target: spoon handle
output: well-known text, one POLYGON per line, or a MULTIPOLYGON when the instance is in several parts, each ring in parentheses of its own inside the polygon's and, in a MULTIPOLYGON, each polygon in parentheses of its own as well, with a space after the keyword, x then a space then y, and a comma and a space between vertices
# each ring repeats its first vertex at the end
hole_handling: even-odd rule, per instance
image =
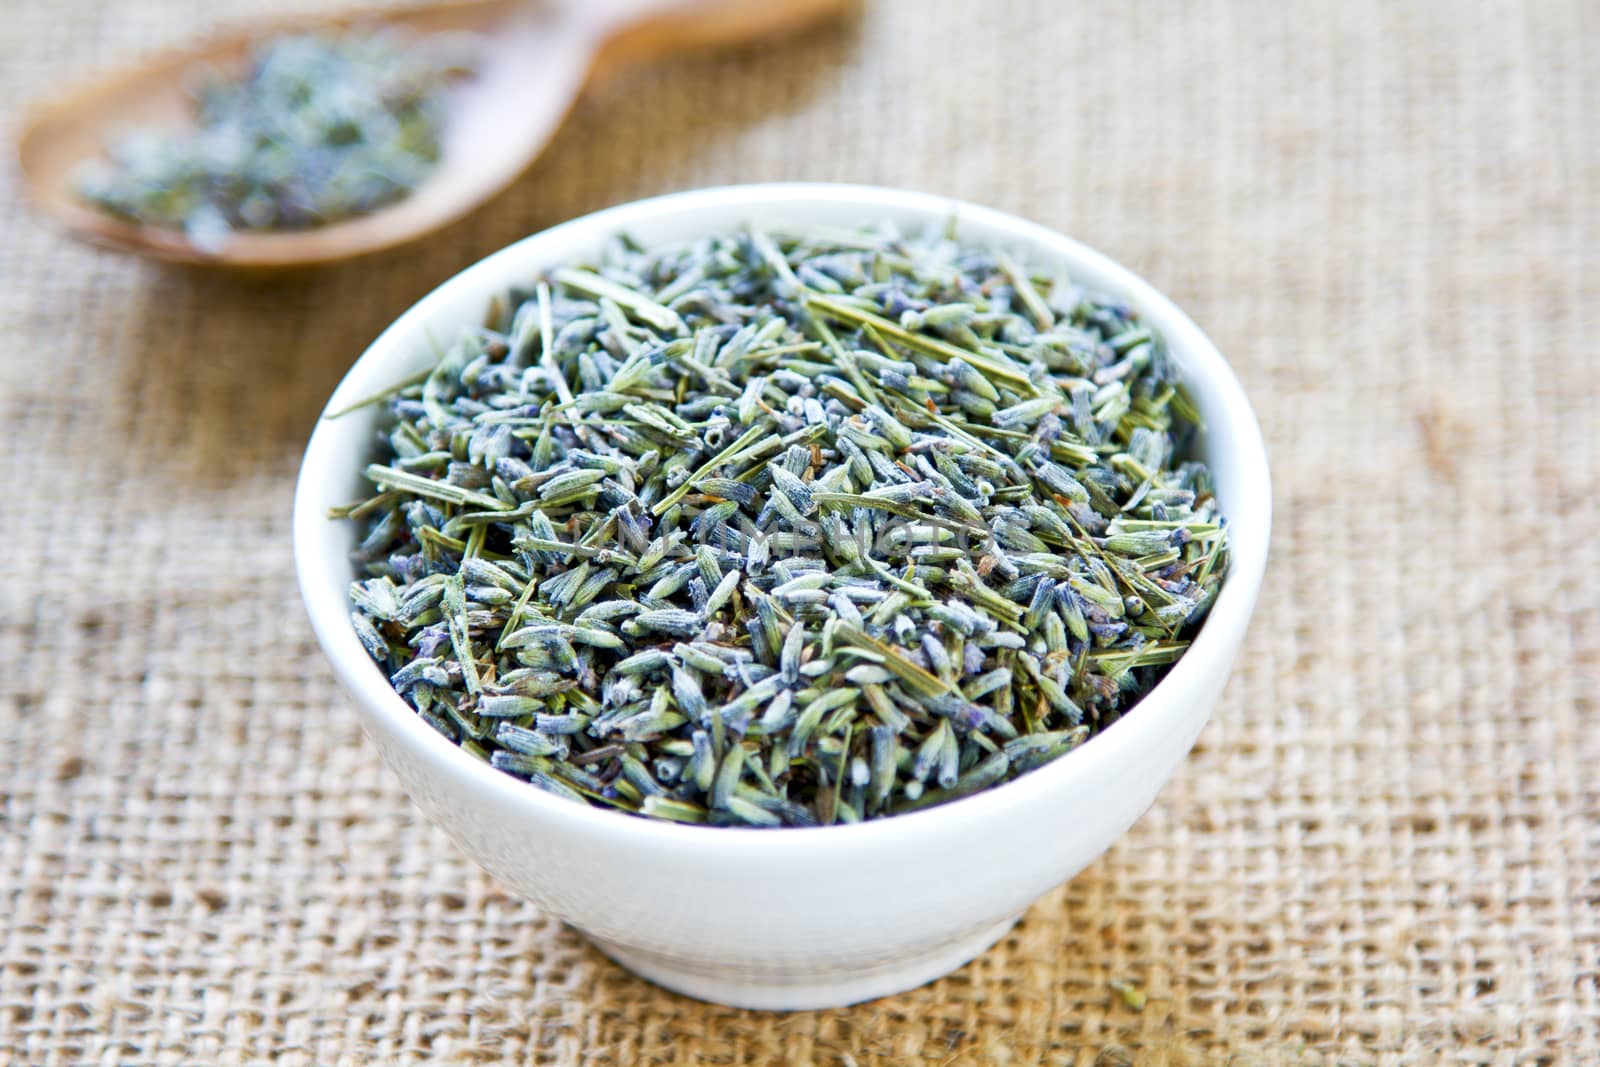
POLYGON ((572 17, 587 22, 599 44, 595 65, 606 73, 625 65, 642 64, 677 51, 725 46, 802 30, 853 7, 857 0, 566 0, 572 17))

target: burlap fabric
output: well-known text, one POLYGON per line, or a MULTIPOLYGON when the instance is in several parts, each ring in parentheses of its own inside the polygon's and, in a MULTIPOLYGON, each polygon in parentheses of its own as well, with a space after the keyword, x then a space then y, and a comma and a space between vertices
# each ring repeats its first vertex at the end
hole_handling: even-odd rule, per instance
MULTIPOLYGON (((1336 4, 875 0, 855 24, 778 48, 678 62, 595 91, 517 189, 447 234, 400 254, 265 289, 166 271, 74 245, 25 212, 13 173, 0 178, 0 434, 0 1060, 16 1063, 946 1064, 1520 1065, 1600 1063, 1600 500, 1598 406, 1600 9, 1582 0, 1336 4), (1016 211, 1085 239, 1142 272, 1188 308, 1235 364, 1264 422, 1277 483, 1273 562, 1238 673, 1195 754, 1136 829, 972 966, 921 990, 847 1010, 777 1015, 705 1007, 637 981, 473 867, 415 813, 346 711, 303 619, 292 577, 287 521, 296 462, 319 407, 350 361, 389 319, 457 269, 527 231, 622 200, 702 184, 789 178, 858 180, 943 191, 1016 211), (1126 980, 1149 998, 1137 1012, 1111 987, 1126 980)), ((141 0, 22 0, 0 16, 4 113, 97 66, 284 3, 141 0)))

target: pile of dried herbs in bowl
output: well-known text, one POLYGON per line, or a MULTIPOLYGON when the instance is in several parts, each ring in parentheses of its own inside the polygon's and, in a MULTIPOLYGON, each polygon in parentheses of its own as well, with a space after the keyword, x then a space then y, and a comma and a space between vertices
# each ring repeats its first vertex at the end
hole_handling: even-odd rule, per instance
POLYGON ((456 340, 431 369, 388 392, 380 459, 365 469, 377 495, 334 513, 364 523, 350 617, 361 640, 417 715, 475 757, 557 795, 650 817, 710 825, 805 826, 855 822, 937 805, 1003 783, 1064 755, 1127 712, 1185 650, 1225 576, 1228 540, 1205 466, 1180 458, 1198 418, 1162 341, 1124 304, 940 233, 905 238, 886 228, 869 232, 737 232, 649 250, 615 238, 598 264, 555 269, 489 311, 489 324, 456 340))
POLYGON ((232 232, 306 229, 366 214, 406 196, 423 181, 440 159, 448 84, 470 69, 474 43, 456 34, 415 41, 392 31, 350 30, 339 34, 283 36, 261 44, 251 56, 248 72, 236 79, 214 71, 196 72, 191 90, 195 127, 181 130, 133 129, 109 147, 109 158, 87 164, 77 176, 78 193, 85 201, 118 218, 148 226, 181 229, 194 246, 215 251, 232 232))

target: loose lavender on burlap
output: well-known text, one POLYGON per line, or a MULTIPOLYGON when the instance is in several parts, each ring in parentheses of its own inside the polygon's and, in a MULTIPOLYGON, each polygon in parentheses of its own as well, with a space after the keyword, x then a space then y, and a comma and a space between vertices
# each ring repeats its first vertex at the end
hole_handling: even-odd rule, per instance
POLYGON ((964 797, 1045 765, 1128 712, 1185 650, 1225 576, 1228 542, 1206 467, 1180 457, 1199 420, 1162 341, 1125 304, 939 233, 905 238, 886 228, 870 232, 740 232, 648 250, 617 237, 596 265, 557 269, 490 309, 487 326, 464 333, 430 369, 373 400, 387 406, 379 460, 365 469, 378 494, 334 514, 364 522, 351 623, 401 696, 435 729, 496 768, 566 798, 681 822, 755 826, 820 826, 897 814, 964 797))

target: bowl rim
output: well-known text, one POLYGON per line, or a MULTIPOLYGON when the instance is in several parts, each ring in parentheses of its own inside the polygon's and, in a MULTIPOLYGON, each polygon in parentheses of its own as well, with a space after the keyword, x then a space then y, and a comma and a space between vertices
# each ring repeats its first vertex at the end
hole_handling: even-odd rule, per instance
POLYGON ((296 483, 292 523, 295 563, 301 595, 319 645, 344 688, 389 735, 464 789, 479 791, 501 817, 567 824, 565 828, 641 851, 691 849, 777 856, 827 849, 869 851, 889 841, 930 840, 982 825, 1090 773, 1091 765, 1126 760, 1160 731, 1185 723, 1192 684, 1217 659, 1231 660, 1248 622, 1265 568, 1271 521, 1270 474, 1259 424, 1239 381, 1219 350, 1190 318, 1152 284, 1104 254, 1037 222, 956 198, 895 188, 839 183, 794 182, 718 186, 665 194, 598 210, 527 236, 461 270, 407 309, 363 351, 329 397, 305 450, 296 483), (801 206, 838 207, 842 213, 922 216, 930 222, 953 219, 991 232, 984 243, 1027 248, 1029 257, 1058 259, 1071 274, 1087 269, 1104 280, 1100 287, 1129 301, 1180 357, 1186 377, 1206 378, 1223 411, 1208 419, 1208 433, 1230 438, 1240 470, 1238 504, 1227 515, 1232 542, 1229 574, 1193 644, 1136 707, 1075 750, 1027 774, 955 801, 903 814, 823 827, 714 827, 645 818, 561 798, 490 767, 438 733, 406 704, 366 652, 348 621, 347 592, 321 583, 316 564, 327 561, 318 529, 329 521, 315 497, 331 463, 327 416, 354 400, 352 381, 363 364, 391 360, 427 338, 429 321, 456 294, 514 263, 525 263, 529 273, 558 264, 551 258, 541 262, 541 250, 590 232, 594 243, 646 220, 709 208, 729 214, 728 230, 740 225, 739 211, 801 206))

